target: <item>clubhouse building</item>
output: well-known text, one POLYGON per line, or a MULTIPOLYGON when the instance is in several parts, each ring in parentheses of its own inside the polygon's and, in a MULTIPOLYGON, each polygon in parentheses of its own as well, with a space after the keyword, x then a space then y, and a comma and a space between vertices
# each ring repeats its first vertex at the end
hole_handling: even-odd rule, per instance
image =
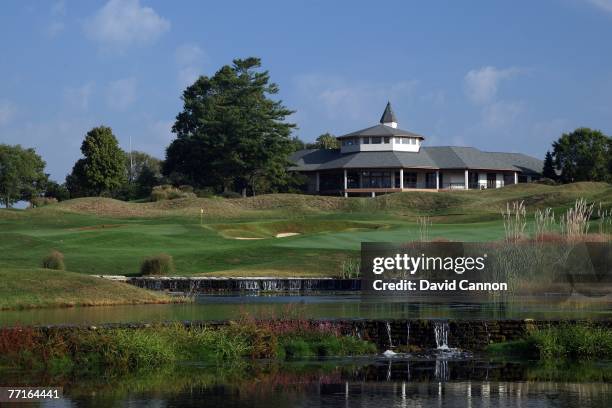
POLYGON ((289 170, 298 172, 308 177, 307 193, 354 196, 417 190, 437 191, 442 190, 499 188, 506 185, 534 181, 541 177, 543 162, 539 159, 519 153, 484 152, 472 147, 461 147, 443 146, 437 147, 423 146, 426 137, 399 128, 395 114, 388 102, 379 124, 338 137, 341 149, 307 149, 296 152, 291 158, 294 164, 289 170))

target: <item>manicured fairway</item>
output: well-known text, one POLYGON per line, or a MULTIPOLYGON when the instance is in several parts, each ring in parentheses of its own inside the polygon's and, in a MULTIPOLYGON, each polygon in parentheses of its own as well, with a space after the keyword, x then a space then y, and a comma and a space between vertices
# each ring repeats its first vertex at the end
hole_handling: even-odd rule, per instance
POLYGON ((601 183, 579 183, 565 186, 523 185, 512 186, 493 191, 442 192, 438 193, 407 192, 374 198, 319 197, 295 195, 273 195, 244 199, 192 199, 153 203, 126 203, 109 199, 91 198, 72 200, 44 208, 23 211, 13 210, 0 210, 0 266, 16 268, 39 267, 42 258, 53 249, 64 252, 67 270, 87 274, 110 274, 137 275, 142 258, 163 252, 174 256, 177 276, 202 274, 244 276, 337 276, 345 259, 357 257, 361 241, 404 242, 420 238, 417 216, 429 215, 432 221, 429 237, 463 241, 486 241, 502 239, 504 232, 500 212, 508 201, 525 200, 531 218, 535 208, 551 207, 559 214, 581 197, 594 202, 601 202, 608 208, 612 206, 612 186, 601 183), (206 212, 201 226, 199 217, 200 207, 206 212), (299 234, 279 238, 276 234, 299 234))

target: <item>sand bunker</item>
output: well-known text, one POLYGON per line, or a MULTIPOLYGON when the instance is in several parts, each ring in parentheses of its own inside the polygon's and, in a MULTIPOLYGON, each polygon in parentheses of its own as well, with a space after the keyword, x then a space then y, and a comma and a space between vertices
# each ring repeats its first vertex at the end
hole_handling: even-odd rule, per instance
POLYGON ((294 232, 282 232, 284 233, 279 233, 274 236, 277 238, 281 238, 293 236, 300 235, 300 233, 294 232))

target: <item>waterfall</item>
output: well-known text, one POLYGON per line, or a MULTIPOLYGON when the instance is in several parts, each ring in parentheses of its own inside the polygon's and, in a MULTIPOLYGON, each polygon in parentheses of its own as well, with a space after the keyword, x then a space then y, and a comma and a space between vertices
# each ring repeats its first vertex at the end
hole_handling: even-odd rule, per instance
POLYGON ((406 323, 406 346, 408 346, 410 342, 410 323, 408 320, 406 323))
POLYGON ((391 327, 389 322, 387 320, 385 323, 389 344, 389 348, 392 348, 393 346, 391 332, 391 327))
POLYGON ((435 370, 435 378, 439 381, 447 381, 450 377, 449 367, 448 364, 448 360, 444 359, 436 359, 435 370))
POLYGON ((434 321, 434 330, 436 345, 437 349, 444 350, 449 350, 448 341, 448 337, 449 327, 448 322, 444 321, 434 321))

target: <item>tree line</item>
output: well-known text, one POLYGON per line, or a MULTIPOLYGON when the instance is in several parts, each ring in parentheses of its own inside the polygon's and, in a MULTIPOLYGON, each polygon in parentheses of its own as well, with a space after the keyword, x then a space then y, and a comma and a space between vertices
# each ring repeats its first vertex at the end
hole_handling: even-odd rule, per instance
MULTIPOLYGON (((271 81, 268 71, 261 69, 261 61, 257 58, 235 59, 232 64, 223 66, 212 76, 201 76, 182 93, 183 109, 177 116, 171 131, 177 136, 166 149, 164 161, 139 151, 123 152, 110 126, 100 126, 92 129, 86 134, 81 147, 82 158, 77 161, 63 184, 52 181, 44 171, 45 162, 33 149, 0 144, 0 201, 7 207, 20 200, 31 201, 37 197, 53 198, 58 200, 87 196, 108 196, 125 200, 143 199, 149 196, 153 187, 159 185, 186 186, 199 195, 220 194, 230 196, 277 192, 299 192, 303 187, 306 179, 288 171, 290 154, 301 149, 336 149, 340 147, 337 139, 329 133, 322 134, 312 143, 306 143, 291 134, 297 126, 288 119, 294 112, 275 98, 279 91, 278 85, 271 81)), ((564 183, 579 181, 612 181, 612 138, 599 131, 586 128, 579 128, 560 137, 545 155, 543 177, 564 183)))

